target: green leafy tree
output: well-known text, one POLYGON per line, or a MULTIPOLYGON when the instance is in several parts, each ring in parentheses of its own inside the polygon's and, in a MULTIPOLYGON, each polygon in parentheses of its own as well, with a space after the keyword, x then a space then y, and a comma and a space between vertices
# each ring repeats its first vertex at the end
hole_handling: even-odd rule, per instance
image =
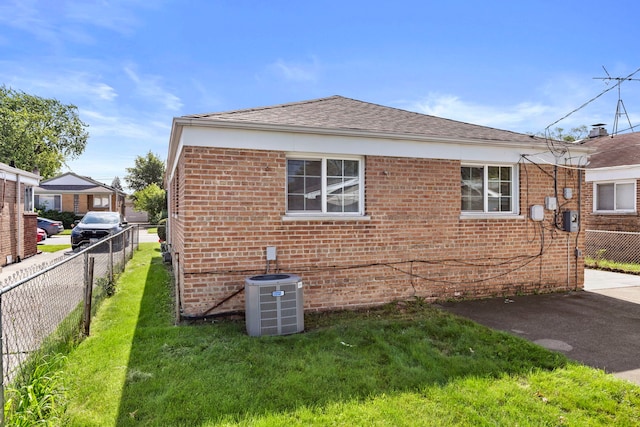
MULTIPOLYGON (((572 142, 585 138, 588 134, 588 128, 585 124, 577 127, 573 128, 567 133, 565 133, 565 128, 557 127, 550 131, 548 136, 552 139, 559 141, 572 142)), ((543 134, 538 134, 541 136, 546 136, 543 134)))
POLYGON ((165 170, 165 166, 164 162, 150 151, 149 151, 146 156, 138 156, 135 160, 135 166, 131 168, 126 168, 127 174, 124 178, 130 188, 135 192, 142 190, 152 184, 155 184, 162 189, 165 170))
POLYGON ((156 224, 163 217, 166 210, 166 191, 161 188, 156 184, 152 183, 144 188, 135 192, 133 196, 134 202, 134 210, 147 212, 151 223, 156 224))
POLYGON ((89 134, 86 130, 87 125, 80 120, 76 106, 62 103, 55 99, 44 98, 8 88, 0 85, 0 162, 14 165, 18 168, 31 171, 38 167, 40 175, 46 179, 58 174, 67 161, 76 158, 84 152, 89 134))

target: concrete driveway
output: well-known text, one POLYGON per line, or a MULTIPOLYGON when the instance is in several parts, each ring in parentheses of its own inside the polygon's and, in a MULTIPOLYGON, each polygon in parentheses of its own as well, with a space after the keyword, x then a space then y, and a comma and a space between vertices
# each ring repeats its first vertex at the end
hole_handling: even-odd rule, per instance
POLYGON ((640 385, 640 276, 590 270, 585 270, 585 290, 574 292, 457 302, 444 303, 440 305, 445 310, 470 319, 494 329, 506 331, 552 350, 561 352, 572 359, 636 383, 640 385))

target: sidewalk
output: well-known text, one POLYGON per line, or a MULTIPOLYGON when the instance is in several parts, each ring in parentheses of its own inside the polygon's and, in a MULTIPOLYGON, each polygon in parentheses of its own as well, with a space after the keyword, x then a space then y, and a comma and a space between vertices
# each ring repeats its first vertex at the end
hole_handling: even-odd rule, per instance
POLYGON ((590 292, 638 304, 640 304, 640 275, 626 274, 599 270, 585 269, 585 273, 584 290, 590 292))

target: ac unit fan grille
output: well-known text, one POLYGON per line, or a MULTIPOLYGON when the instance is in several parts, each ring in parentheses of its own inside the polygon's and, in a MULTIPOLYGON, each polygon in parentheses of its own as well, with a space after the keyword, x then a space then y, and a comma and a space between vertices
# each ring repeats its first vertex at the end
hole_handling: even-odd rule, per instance
POLYGON ((260 287, 260 291, 261 333, 265 335, 288 334, 297 332, 298 319, 296 291, 297 284, 293 283, 284 285, 266 286, 260 287), (281 296, 275 296, 279 291, 285 294, 281 296))

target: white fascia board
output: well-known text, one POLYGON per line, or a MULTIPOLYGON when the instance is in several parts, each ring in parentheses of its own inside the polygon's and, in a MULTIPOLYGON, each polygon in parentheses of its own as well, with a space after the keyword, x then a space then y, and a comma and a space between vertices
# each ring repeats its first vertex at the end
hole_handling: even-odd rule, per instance
MULTIPOLYGON (((317 133, 267 132, 260 130, 221 128, 188 127, 183 129, 177 148, 177 154, 184 145, 193 146, 225 148, 281 151, 289 153, 298 152, 322 154, 326 153, 347 155, 419 158, 489 162, 517 163, 524 152, 539 151, 541 147, 524 147, 518 144, 464 141, 408 138, 402 139, 381 136, 375 137, 352 135, 329 135, 317 133)), ((552 155, 549 160, 553 161, 552 155)))
POLYGON ((28 186, 38 186, 41 177, 39 175, 16 168, 10 166, 0 162, 0 180, 5 180, 9 181, 14 182, 18 181, 18 175, 20 178, 20 182, 28 186))
POLYGON ((179 156, 184 146, 194 146, 226 148, 283 151, 288 153, 299 152, 326 154, 364 155, 394 157, 422 158, 484 162, 518 163, 524 154, 535 153, 536 158, 544 163, 554 164, 558 161, 564 164, 583 165, 590 150, 586 148, 572 148, 571 156, 567 155, 557 159, 540 144, 525 144, 517 142, 435 137, 350 130, 302 127, 236 122, 216 121, 193 118, 175 118, 172 126, 167 165, 167 182, 173 177, 179 156))
POLYGON ((585 175, 586 182, 605 181, 613 181, 633 179, 640 179, 640 165, 624 165, 622 166, 601 168, 587 169, 585 175))

